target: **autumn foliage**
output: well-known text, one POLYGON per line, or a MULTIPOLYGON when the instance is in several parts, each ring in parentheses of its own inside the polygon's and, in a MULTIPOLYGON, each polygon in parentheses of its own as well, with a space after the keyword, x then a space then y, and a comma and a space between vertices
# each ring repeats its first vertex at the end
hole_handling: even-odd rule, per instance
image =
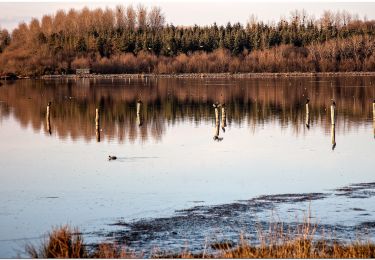
POLYGON ((0 30, 0 74, 14 73, 19 75, 34 76, 39 75, 73 73, 76 68, 91 68, 94 73, 161 73, 260 72, 311 72, 360 71, 375 71, 375 21, 362 20, 346 11, 335 13, 326 11, 320 19, 314 19, 303 11, 293 11, 289 20, 281 20, 276 23, 264 23, 251 18, 246 25, 236 24, 185 27, 165 24, 165 18, 160 8, 154 7, 149 9, 139 4, 136 8, 119 6, 114 9, 87 9, 66 11, 61 10, 52 15, 46 15, 41 20, 33 19, 29 24, 21 23, 11 34, 5 30, 0 30))

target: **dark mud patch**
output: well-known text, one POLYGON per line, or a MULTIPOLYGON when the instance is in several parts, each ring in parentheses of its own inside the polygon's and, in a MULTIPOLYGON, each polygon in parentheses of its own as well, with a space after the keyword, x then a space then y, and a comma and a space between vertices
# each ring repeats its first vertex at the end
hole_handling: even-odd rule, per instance
POLYGON ((206 249, 214 250, 233 247, 239 243, 241 234, 247 234, 242 237, 249 241, 257 241, 257 231, 261 228, 268 228, 270 224, 258 218, 257 214, 275 209, 278 204, 287 203, 294 203, 322 199, 330 194, 316 193, 307 193, 305 194, 289 194, 262 196, 248 200, 220 205, 208 206, 197 206, 190 208, 176 211, 174 216, 166 218, 144 219, 128 222, 120 220, 109 225, 119 227, 119 229, 105 234, 106 238, 118 244, 123 244, 131 248, 140 249, 150 252, 154 248, 162 248, 168 251, 169 256, 188 248, 190 253, 199 254, 206 249))
POLYGON ((358 227, 356 228, 360 230, 363 229, 375 229, 375 221, 365 221, 367 222, 363 222, 355 227, 358 227))
MULTIPOLYGON (((372 196, 375 183, 359 183, 340 188, 334 190, 335 193, 310 193, 266 195, 247 200, 243 200, 221 205, 198 205, 191 208, 176 211, 172 217, 141 219, 129 221, 120 220, 111 224, 116 230, 95 234, 104 236, 108 240, 135 250, 145 252, 155 252, 155 247, 163 252, 160 256, 172 256, 185 250, 194 255, 198 255, 203 253, 214 254, 216 250, 226 248, 230 249, 238 245, 243 239, 255 245, 259 243, 258 234, 259 230, 267 230, 276 223, 282 227, 285 234, 291 230, 300 228, 302 224, 298 222, 289 222, 284 226, 273 219, 267 221, 263 218, 268 218, 269 214, 279 206, 292 203, 294 212, 304 207, 301 203, 325 199, 334 195, 351 197, 361 195, 372 196)), ((359 225, 351 226, 320 224, 316 224, 315 236, 319 239, 328 233, 332 233, 332 239, 344 241, 357 238, 355 234, 369 234, 368 230, 374 230, 375 222, 364 222, 359 225)), ((354 211, 365 211, 364 209, 358 207, 347 209, 354 211)))
POLYGON ((41 199, 57 199, 60 197, 56 196, 48 196, 44 197, 41 197, 41 199))
POLYGON ((270 195, 266 195, 255 198, 258 200, 281 203, 289 203, 306 202, 310 201, 323 199, 330 195, 330 193, 303 193, 301 194, 290 194, 270 195))
POLYGON ((371 182, 369 183, 363 183, 353 184, 343 187, 334 190, 336 196, 344 196, 349 198, 360 199, 368 198, 373 197, 375 196, 375 182, 371 182))
POLYGON ((365 209, 359 208, 352 208, 349 210, 358 211, 367 211, 365 209))

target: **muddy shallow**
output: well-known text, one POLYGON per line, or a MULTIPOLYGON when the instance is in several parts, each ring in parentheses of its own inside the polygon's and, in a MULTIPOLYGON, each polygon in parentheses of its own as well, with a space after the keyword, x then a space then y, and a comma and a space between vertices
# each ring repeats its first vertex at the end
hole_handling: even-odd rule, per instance
MULTIPOLYGON (((204 253, 209 254, 215 254, 215 251, 224 248, 232 248, 241 243, 242 239, 253 244, 259 244, 259 232, 267 232, 271 225, 275 225, 282 222, 285 234, 295 229, 305 221, 311 221, 316 229, 315 238, 318 239, 323 237, 329 240, 348 242, 360 240, 375 240, 375 211, 362 208, 346 208, 345 212, 351 214, 354 221, 345 225, 337 223, 328 224, 316 219, 315 213, 319 216, 319 211, 311 212, 311 208, 316 201, 327 205, 332 201, 338 204, 353 198, 360 198, 363 205, 372 206, 375 201, 375 183, 358 183, 335 189, 330 192, 318 193, 264 195, 252 199, 214 206, 203 205, 176 211, 171 217, 141 219, 133 221, 125 221, 121 219, 108 225, 117 228, 109 232, 94 232, 84 235, 102 237, 103 241, 113 242, 119 245, 124 245, 129 251, 144 252, 144 256, 169 255, 175 255, 185 251, 200 255, 204 253)), ((97 244, 93 243, 89 245, 94 248, 97 244)))

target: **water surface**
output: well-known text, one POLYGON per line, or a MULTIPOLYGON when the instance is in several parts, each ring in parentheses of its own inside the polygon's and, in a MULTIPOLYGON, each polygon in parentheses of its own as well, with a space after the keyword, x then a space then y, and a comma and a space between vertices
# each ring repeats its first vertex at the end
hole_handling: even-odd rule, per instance
MULTIPOLYGON (((350 184, 374 182, 374 128, 372 104, 375 92, 375 77, 341 77, 313 78, 271 79, 189 79, 89 80, 85 79, 40 81, 36 80, 23 80, 5 83, 0 90, 0 257, 12 257, 22 251, 25 243, 37 240, 53 226, 67 223, 81 228, 92 241, 104 239, 101 235, 113 229, 122 230, 121 225, 115 227, 109 224, 121 222, 135 223, 141 219, 151 220, 173 217, 180 211, 199 206, 205 207, 228 204, 265 195, 313 193, 328 193, 327 198, 308 202, 322 223, 347 226, 374 221, 374 197, 355 198, 335 196, 333 190, 350 184), (215 122, 214 103, 225 104, 226 125, 223 130, 222 107, 218 108, 219 122, 215 122), (330 111, 331 97, 336 101, 337 114, 336 125, 332 128, 330 111), (100 107, 100 132, 95 129, 95 110, 100 107), (306 127, 306 97, 310 98, 308 127, 306 127), (51 102, 49 121, 46 117, 47 102, 51 102), (110 162, 107 155, 116 155, 118 159, 110 162), (137 101, 143 102, 137 113, 137 101), (352 208, 362 208, 364 212, 352 208)), ((277 206, 284 221, 307 205, 295 206, 285 203, 277 206)), ((183 239, 190 240, 195 236, 187 234, 183 239)), ((155 239, 153 246, 160 240, 155 239)))

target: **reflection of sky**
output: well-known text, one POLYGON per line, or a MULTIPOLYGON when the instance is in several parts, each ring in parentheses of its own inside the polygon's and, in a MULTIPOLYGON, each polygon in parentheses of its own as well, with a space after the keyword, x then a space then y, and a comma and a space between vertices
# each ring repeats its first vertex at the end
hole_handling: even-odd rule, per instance
POLYGON ((115 141, 94 142, 63 140, 34 131, 29 128, 21 128, 15 118, 11 117, 0 122, 0 235, 0 256, 14 256, 14 248, 23 244, 19 241, 3 241, 1 240, 35 237, 47 231, 54 225, 68 223, 88 229, 98 229, 120 217, 128 219, 169 215, 176 209, 186 208, 194 205, 193 201, 203 201, 208 204, 219 204, 241 199, 248 199, 258 195, 269 194, 306 192, 319 192, 353 183, 374 181, 372 168, 374 147, 372 121, 350 132, 336 131, 337 146, 335 151, 331 151, 331 137, 318 125, 312 127, 305 135, 295 136, 289 126, 282 128, 278 123, 270 122, 257 127, 255 134, 244 123, 241 127, 233 125, 220 135, 225 139, 221 142, 213 142, 214 124, 205 122, 177 124, 173 126, 168 126, 161 142, 152 141, 119 144, 115 141), (119 160, 110 162, 106 160, 109 154, 117 155, 119 160))
POLYGON ((113 8, 119 4, 126 6, 132 4, 135 8, 139 2, 148 7, 153 6, 160 6, 165 14, 168 22, 177 25, 192 25, 196 24, 200 25, 211 24, 215 22, 220 25, 224 25, 228 22, 235 23, 237 22, 246 23, 252 13, 261 20, 266 21, 275 21, 282 17, 289 18, 291 11, 296 9, 300 10, 304 9, 311 15, 315 16, 316 18, 320 17, 324 10, 333 10, 331 11, 344 10, 357 14, 362 18, 366 15, 368 19, 375 19, 375 3, 368 2, 358 3, 352 3, 348 2, 340 3, 319 1, 311 2, 300 2, 296 1, 282 2, 281 1, 275 2, 266 1, 260 2, 253 1, 233 0, 229 2, 224 0, 220 1, 207 0, 203 1, 170 0, 166 1, 161 0, 153 1, 149 0, 127 1, 112 1, 108 2, 88 1, 76 2, 62 2, 64 1, 51 2, 45 1, 41 3, 36 3, 32 1, 27 3, 0 3, 0 26, 9 29, 13 29, 22 21, 29 22, 33 16, 39 18, 46 14, 53 14, 59 9, 63 9, 67 11, 71 8, 82 9, 85 5, 90 8, 107 7, 113 8))

